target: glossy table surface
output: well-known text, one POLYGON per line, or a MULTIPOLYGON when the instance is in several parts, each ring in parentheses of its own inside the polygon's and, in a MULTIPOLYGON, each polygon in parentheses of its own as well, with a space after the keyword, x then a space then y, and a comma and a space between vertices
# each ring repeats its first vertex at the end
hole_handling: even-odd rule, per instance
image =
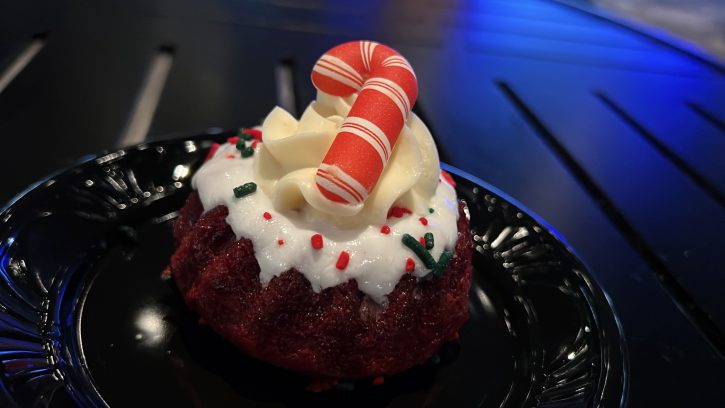
POLYGON ((248 1, 129 1, 104 2, 0 2, 0 79, 0 105, 1 169, 0 201, 5 202, 38 179, 72 164, 82 156, 110 151, 132 141, 157 140, 214 127, 231 128, 258 123, 276 103, 299 113, 315 95, 308 73, 318 56, 332 45, 364 37, 391 45, 407 57, 416 70, 420 88, 417 110, 434 133, 443 160, 496 186, 542 217, 563 236, 611 298, 623 326, 629 354, 628 406, 723 406, 725 377, 725 250, 725 75, 724 65, 662 34, 630 25, 569 2, 543 0, 344 2, 270 0, 248 1), (156 110, 146 120, 138 114, 147 103, 156 110))

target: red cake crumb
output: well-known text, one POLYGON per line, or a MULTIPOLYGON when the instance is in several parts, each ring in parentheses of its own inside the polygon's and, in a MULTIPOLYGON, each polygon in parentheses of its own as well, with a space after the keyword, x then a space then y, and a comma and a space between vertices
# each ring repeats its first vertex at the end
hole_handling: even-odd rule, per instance
POLYGON ((332 388, 338 384, 338 380, 330 379, 317 379, 310 382, 306 387, 307 390, 313 392, 321 392, 326 391, 332 388))

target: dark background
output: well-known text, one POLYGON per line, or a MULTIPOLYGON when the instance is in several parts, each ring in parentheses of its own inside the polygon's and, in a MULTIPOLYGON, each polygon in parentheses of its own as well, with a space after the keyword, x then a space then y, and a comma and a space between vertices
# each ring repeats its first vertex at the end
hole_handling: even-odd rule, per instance
POLYGON ((193 1, 23 2, 0 0, 0 72, 8 72, 22 55, 34 54, 21 72, 0 89, 0 201, 5 202, 39 178, 70 165, 83 156, 111 150, 131 140, 128 130, 135 117, 148 117, 147 141, 213 127, 229 128, 257 124, 276 103, 297 105, 297 115, 314 97, 309 72, 319 54, 342 41, 366 38, 389 44, 409 59, 417 73, 421 92, 416 110, 425 118, 438 141, 442 159, 500 188, 542 217, 562 235, 611 297, 625 332, 630 359, 629 397, 631 406, 692 406, 723 406, 725 377, 725 278, 725 210, 725 66, 683 42, 640 26, 633 26, 581 3, 546 0, 347 2, 315 0, 193 1), (156 87, 161 91, 157 106, 143 105, 144 89, 156 87), (160 57, 171 67, 161 78, 151 75, 160 57), (291 100, 276 96, 284 91, 295 95, 291 100))

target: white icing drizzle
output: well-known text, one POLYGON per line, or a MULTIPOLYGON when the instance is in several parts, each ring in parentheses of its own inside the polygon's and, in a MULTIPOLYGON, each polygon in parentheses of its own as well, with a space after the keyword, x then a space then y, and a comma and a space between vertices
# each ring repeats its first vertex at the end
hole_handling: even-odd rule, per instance
MULTIPOLYGON (((414 275, 419 278, 431 273, 414 253, 402 243, 402 236, 406 233, 418 238, 429 232, 433 233, 436 246, 429 252, 437 260, 445 249, 453 252, 457 238, 458 205, 454 188, 441 177, 436 155, 434 169, 425 169, 424 173, 435 172, 437 180, 429 196, 402 191, 393 198, 395 204, 409 208, 414 212, 399 218, 393 217, 386 219, 389 203, 381 216, 379 207, 375 212, 362 213, 349 219, 333 216, 299 200, 293 205, 276 203, 274 193, 277 184, 259 175, 259 167, 267 164, 258 162, 271 159, 263 143, 258 143, 254 156, 243 159, 235 146, 227 143, 220 146, 212 158, 205 163, 193 177, 192 185, 198 192, 205 212, 221 204, 229 209, 227 221, 238 239, 244 237, 252 241, 260 268, 260 281, 264 286, 273 278, 292 268, 296 269, 308 279, 314 292, 355 279, 360 290, 379 303, 384 303, 386 298, 404 274, 408 257, 415 261, 414 275), (254 182, 260 185, 256 192, 241 198, 235 198, 233 188, 248 182, 254 182), (349 252, 349 263, 342 271, 335 266, 341 251, 349 252), (317 250, 312 247, 311 238, 315 233, 323 236, 323 247, 317 250), (380 232, 383 225, 389 226, 390 234, 380 232), (269 220, 262 215, 266 212, 272 215, 269 220), (421 216, 427 220, 427 225, 420 221, 421 216)), ((421 120, 414 118, 414 131, 420 132, 421 120)), ((283 176, 300 170, 290 168, 282 172, 283 176)), ((391 176, 389 183, 380 182, 381 186, 392 185, 396 177, 391 176)), ((410 142, 422 138, 408 136, 410 142)), ((415 185, 408 184, 409 190, 415 190, 415 185)), ((391 163, 396 161, 395 148, 391 163)))

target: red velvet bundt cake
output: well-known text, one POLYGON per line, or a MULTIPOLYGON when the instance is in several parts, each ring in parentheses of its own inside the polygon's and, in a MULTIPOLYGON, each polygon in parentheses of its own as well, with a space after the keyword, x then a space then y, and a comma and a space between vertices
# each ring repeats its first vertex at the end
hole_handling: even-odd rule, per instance
POLYGON ((198 195, 193 193, 182 210, 174 231, 178 248, 172 259, 171 267, 175 281, 189 305, 206 320, 210 327, 250 355, 282 367, 314 375, 335 378, 355 378, 391 375, 421 363, 434 354, 443 342, 456 336, 458 330, 467 319, 467 297, 471 276, 469 234, 465 217, 461 216, 458 222, 460 234, 452 260, 441 277, 419 280, 411 274, 405 274, 387 298, 387 305, 378 304, 359 290, 354 280, 315 293, 306 278, 293 268, 274 278, 265 287, 260 284, 259 276, 260 268, 255 258, 252 242, 245 238, 237 240, 226 220, 227 207, 219 206, 203 214, 198 195))
POLYGON ((457 201, 453 181, 440 169, 437 152, 428 128, 408 109, 415 102, 414 75, 406 60, 382 44, 357 42, 340 45, 323 56, 313 69, 313 81, 319 90, 317 100, 308 107, 299 121, 280 108, 273 109, 260 128, 245 130, 222 145, 215 145, 192 181, 195 190, 181 210, 174 228, 175 249, 168 270, 188 304, 214 330, 251 356, 278 366, 317 377, 349 379, 392 375, 425 361, 447 340, 455 337, 467 318, 467 302, 471 276, 471 238, 463 204, 457 201))

